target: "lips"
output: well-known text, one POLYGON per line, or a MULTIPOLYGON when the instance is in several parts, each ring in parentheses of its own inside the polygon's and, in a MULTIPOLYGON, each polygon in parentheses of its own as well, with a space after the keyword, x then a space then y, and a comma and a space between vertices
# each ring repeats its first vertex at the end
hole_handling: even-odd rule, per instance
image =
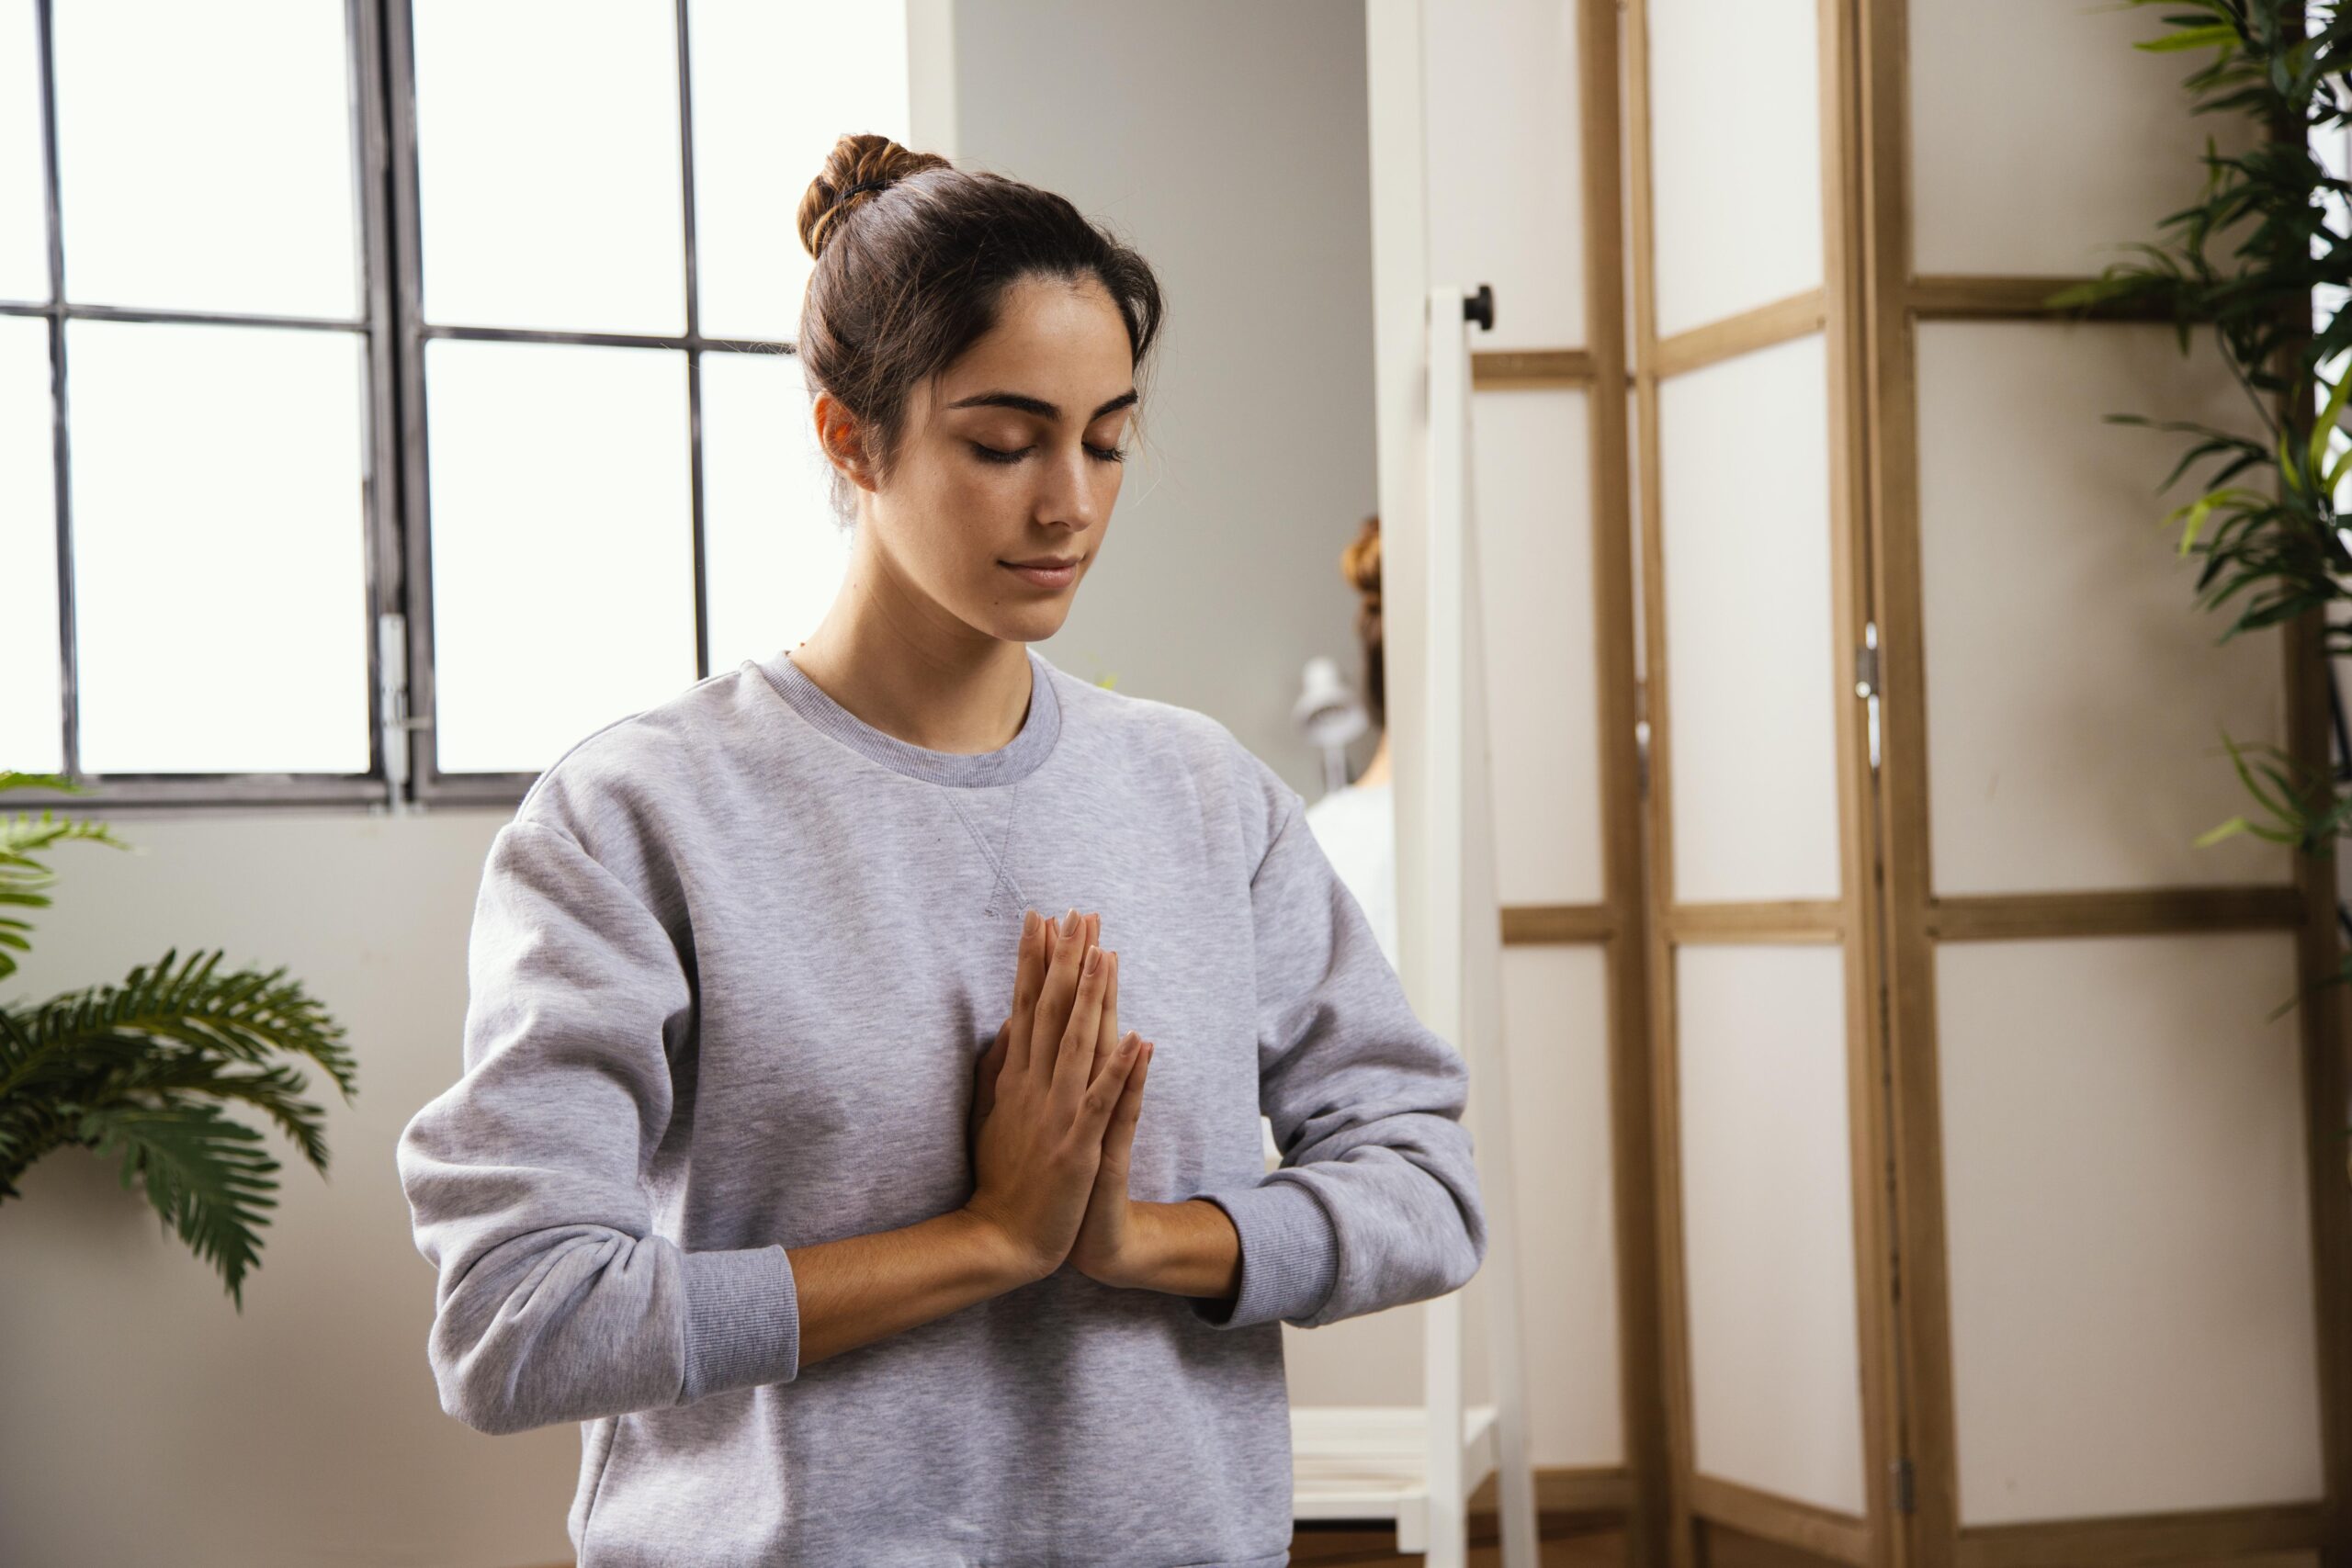
POLYGON ((1001 566, 1024 581, 1042 588, 1056 589, 1066 587, 1075 581, 1080 558, 1038 558, 1031 562, 999 562, 1001 566), (1057 558, 1062 564, 1055 564, 1057 558))

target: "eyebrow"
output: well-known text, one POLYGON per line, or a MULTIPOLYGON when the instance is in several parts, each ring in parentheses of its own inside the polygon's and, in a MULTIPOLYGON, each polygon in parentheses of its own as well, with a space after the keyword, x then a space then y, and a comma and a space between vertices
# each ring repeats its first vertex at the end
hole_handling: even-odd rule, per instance
MULTIPOLYGON (((949 409, 982 406, 1003 407, 1057 421, 1062 416, 1058 406, 1043 399, 1007 390, 991 390, 958 400, 944 406, 949 409)), ((1090 423, 1114 411, 1139 401, 1136 390, 1132 388, 1125 392, 1101 404, 1087 420, 1090 423)))

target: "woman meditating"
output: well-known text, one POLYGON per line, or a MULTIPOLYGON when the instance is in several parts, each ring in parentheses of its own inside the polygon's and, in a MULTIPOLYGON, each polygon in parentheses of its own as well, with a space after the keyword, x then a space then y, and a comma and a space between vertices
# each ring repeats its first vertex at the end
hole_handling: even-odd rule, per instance
POLYGON ((842 138, 799 206, 799 234, 816 258, 797 345, 854 556, 836 601, 806 642, 716 675, 580 739, 537 777, 491 846, 470 931, 462 1076, 408 1123, 397 1153, 418 1247, 439 1272, 428 1359, 447 1411, 489 1434, 581 1422, 583 1463, 568 1525, 582 1567, 879 1564, 896 1568, 1272 1568, 1290 1561, 1292 1473, 1281 1322, 1309 1328, 1458 1289, 1486 1254, 1459 1053, 1417 1020, 1361 908, 1316 843, 1297 793, 1209 716, 1073 678, 1028 646, 1054 635, 1103 556, 1162 300, 1147 264, 1054 194, 861 134, 842 138), (1264 1169, 1261 1110, 1283 1156, 1264 1169))

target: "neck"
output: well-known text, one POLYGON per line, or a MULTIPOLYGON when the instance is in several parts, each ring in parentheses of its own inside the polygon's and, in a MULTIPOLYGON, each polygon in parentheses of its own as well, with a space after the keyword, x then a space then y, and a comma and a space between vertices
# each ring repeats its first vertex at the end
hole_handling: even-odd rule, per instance
POLYGON ((1373 757, 1363 773, 1355 782, 1360 784, 1374 784, 1388 782, 1391 766, 1389 733, 1384 726, 1380 739, 1373 757))
POLYGON ((997 750, 1011 743, 1025 723, 1032 682, 1026 644, 990 637, 955 618, 904 581, 873 544, 871 523, 862 522, 842 589, 816 631, 788 652, 793 663, 832 700, 861 720, 884 733, 926 750, 966 754, 997 750))

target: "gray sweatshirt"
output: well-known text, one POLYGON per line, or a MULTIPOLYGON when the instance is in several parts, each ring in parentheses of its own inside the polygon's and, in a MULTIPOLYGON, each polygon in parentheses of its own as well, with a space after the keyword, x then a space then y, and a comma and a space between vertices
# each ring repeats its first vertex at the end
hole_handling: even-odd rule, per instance
POLYGON ((582 1568, 888 1565, 892 1568, 1271 1568, 1289 1562, 1293 1471, 1280 1321, 1308 1328, 1456 1290, 1486 1255, 1460 1054, 1416 1018, 1362 910, 1303 820, 1303 798, 1213 718, 1074 678, 1030 649, 1033 692, 1022 730, 1001 750, 963 755, 920 749, 861 722, 779 653, 712 677, 581 739, 538 777, 491 845, 470 930, 462 1076, 409 1122, 396 1153, 418 1248, 439 1273, 427 1354, 445 1411, 488 1434, 580 1422, 583 1466, 567 1523, 582 1568), (801 1369, 791 1247, 904 1226, 959 1208, 973 1190, 966 1126, 978 1062, 1010 1008, 1023 911, 1101 910, 1102 944, 1121 953, 1120 1023, 1158 1043, 1133 1143, 1132 1198, 1213 1201, 1240 1237, 1240 1291, 1234 1303, 1102 1285, 1071 1269, 801 1369), (1283 1155, 1265 1169, 1261 1108, 1283 1155))

